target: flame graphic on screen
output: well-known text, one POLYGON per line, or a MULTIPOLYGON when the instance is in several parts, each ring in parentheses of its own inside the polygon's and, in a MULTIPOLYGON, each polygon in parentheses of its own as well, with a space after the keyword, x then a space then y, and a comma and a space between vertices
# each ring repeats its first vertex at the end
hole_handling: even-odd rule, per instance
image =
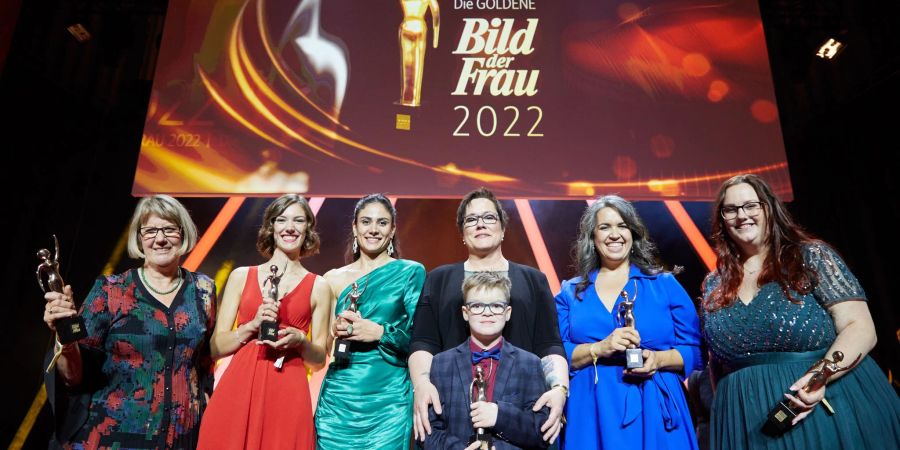
MULTIPOLYGON (((236 122, 257 136, 285 151, 305 157, 310 157, 309 149, 341 163, 377 170, 372 161, 362 161, 362 154, 375 157, 382 162, 386 160, 416 167, 436 173, 474 180, 483 183, 517 183, 518 179, 502 174, 484 171, 477 168, 461 168, 451 161, 441 165, 432 165, 365 144, 345 134, 350 128, 338 120, 339 103, 332 108, 323 108, 307 95, 308 87, 291 75, 270 41, 263 0, 249 0, 241 8, 230 31, 226 55, 230 77, 220 77, 215 80, 197 65, 198 75, 208 93, 218 106, 236 122), (263 78, 268 67, 279 75, 277 83, 263 78), (249 9, 256 17, 255 21, 244 22, 250 3, 255 3, 256 9, 249 9), (277 92, 275 86, 282 83, 289 88, 287 95, 277 92), (258 64, 252 57, 263 53, 269 59, 258 64), (299 96, 302 101, 295 106, 289 98, 294 95, 299 96), (321 117, 316 119, 308 113, 311 108, 321 117), (245 39, 245 29, 252 30, 245 39), (321 123, 323 117, 327 123, 321 123)), ((308 13, 311 25, 317 25, 319 0, 305 0, 298 7, 293 20, 303 22, 308 13)), ((348 63, 335 62, 336 54, 346 58, 346 53, 336 52, 333 48, 311 58, 323 69, 330 67, 346 70, 348 63)), ((334 43, 322 44, 323 40, 305 41, 304 35, 295 40, 301 51, 316 52, 312 47, 304 47, 309 41, 326 48, 334 43)), ((334 74, 336 85, 346 89, 347 75, 334 74)), ((343 91, 335 89, 335 100, 343 102, 343 91)), ((320 30, 308 35, 323 35, 320 30)))
POLYGON ((336 119, 339 115, 349 80, 349 57, 345 46, 341 40, 324 32, 320 25, 320 16, 321 0, 302 0, 287 25, 283 41, 291 40, 300 55, 314 70, 319 77, 325 77, 330 79, 333 92, 333 101, 332 114, 336 119), (294 35, 298 29, 304 29, 300 34, 294 35))
POLYGON ((786 161, 778 163, 732 171, 690 176, 675 177, 663 179, 655 178, 647 180, 625 181, 591 181, 585 180, 556 183, 565 187, 567 195, 592 197, 606 191, 614 191, 635 198, 653 198, 647 193, 655 193, 659 196, 664 197, 697 198, 708 198, 716 192, 722 182, 734 176, 746 173, 751 173, 767 176, 780 195, 788 198, 792 197, 790 191, 782 191, 778 189, 784 186, 790 186, 786 161))

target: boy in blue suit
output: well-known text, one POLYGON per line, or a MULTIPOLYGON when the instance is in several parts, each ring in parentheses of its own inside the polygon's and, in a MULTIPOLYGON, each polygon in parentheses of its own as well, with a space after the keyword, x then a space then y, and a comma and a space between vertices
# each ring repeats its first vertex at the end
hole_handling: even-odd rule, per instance
POLYGON ((540 428, 550 414, 547 407, 532 412, 533 406, 546 389, 539 357, 504 341, 502 337, 503 328, 511 316, 510 295, 510 281, 506 276, 493 272, 476 272, 466 278, 462 286, 464 301, 462 313, 469 326, 471 338, 459 346, 435 355, 432 365, 430 377, 443 402, 442 415, 429 410, 432 433, 425 438, 424 449, 476 450, 480 448, 478 442, 473 442, 476 430, 481 428, 492 441, 491 449, 547 449, 548 443, 543 440, 540 428), (486 382, 486 401, 472 402, 472 383, 479 366, 486 382))

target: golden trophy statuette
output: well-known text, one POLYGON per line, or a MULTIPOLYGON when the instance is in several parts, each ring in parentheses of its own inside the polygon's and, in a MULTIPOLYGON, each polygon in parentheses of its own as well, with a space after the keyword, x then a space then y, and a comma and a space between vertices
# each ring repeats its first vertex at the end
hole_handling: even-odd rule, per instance
POLYGON ((401 52, 401 69, 402 79, 400 104, 404 106, 417 107, 421 105, 421 94, 428 29, 425 19, 426 13, 430 8, 434 30, 433 45, 437 49, 440 25, 440 16, 438 0, 400 0, 404 16, 398 32, 401 52))

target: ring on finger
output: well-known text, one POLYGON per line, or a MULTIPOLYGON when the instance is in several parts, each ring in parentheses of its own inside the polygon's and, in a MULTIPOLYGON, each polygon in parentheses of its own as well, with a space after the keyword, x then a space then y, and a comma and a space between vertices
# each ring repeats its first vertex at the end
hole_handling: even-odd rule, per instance
POLYGON ((346 330, 348 335, 349 336, 353 335, 353 325, 351 324, 349 324, 346 330))

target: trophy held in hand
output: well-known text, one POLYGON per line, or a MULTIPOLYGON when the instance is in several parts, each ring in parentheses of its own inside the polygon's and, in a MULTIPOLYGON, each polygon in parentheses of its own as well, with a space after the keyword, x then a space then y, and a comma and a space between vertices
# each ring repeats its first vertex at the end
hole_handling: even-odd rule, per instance
MULTIPOLYGON (((824 358, 816 362, 806 373, 812 373, 813 375, 802 389, 808 393, 814 392, 824 387, 830 377, 837 373, 851 369, 861 360, 861 354, 849 365, 842 367, 838 365, 844 358, 842 351, 833 351, 832 359, 824 358)), ((793 426, 793 420, 801 413, 795 409, 790 400, 785 398, 778 403, 770 412, 766 422, 763 427, 763 432, 770 435, 778 435, 790 430, 793 426)), ((829 411, 833 411, 825 398, 821 401, 829 411)))
MULTIPOLYGON (((258 341, 269 341, 274 342, 278 341, 279 322, 271 320, 266 320, 261 323, 259 330, 258 341)), ((269 267, 271 272, 263 286, 268 286, 268 290, 266 292, 271 300, 277 305, 278 295, 278 286, 282 275, 278 275, 278 267, 274 264, 269 267)))
MULTIPOLYGON (((351 352, 352 341, 346 339, 336 338, 333 347, 333 361, 339 366, 345 366, 349 365, 351 352)), ((358 283, 354 282, 351 286, 351 291, 347 296, 349 304, 346 310, 355 313, 359 313, 359 300, 365 290, 359 291, 358 283)), ((349 336, 353 334, 352 323, 347 330, 349 336)), ((366 278, 366 287, 368 282, 366 278)))
MULTIPOLYGON (((65 284, 59 272, 59 246, 57 238, 53 235, 55 254, 52 255, 48 249, 40 249, 37 253, 37 257, 41 262, 37 267, 36 274, 39 285, 44 293, 49 291, 62 293, 65 284), (44 278, 46 275, 46 283, 44 278)), ((78 315, 59 319, 55 321, 55 326, 59 342, 64 345, 72 343, 87 337, 87 332, 83 318, 78 315)))
MULTIPOLYGON (((482 367, 475 365, 476 375, 470 387, 471 398, 473 403, 487 401, 486 393, 487 391, 487 380, 485 379, 482 367)), ((492 446, 492 442, 491 435, 483 428, 476 428, 472 437, 470 443, 479 442, 478 450, 491 450, 492 446)))
MULTIPOLYGON (((623 299, 619 306, 618 313, 620 325, 623 327, 635 327, 634 306, 637 294, 633 297, 629 298, 628 294, 624 289, 621 294, 623 299)), ((642 368, 644 364, 642 349, 630 344, 625 351, 626 369, 633 369, 642 368)))

